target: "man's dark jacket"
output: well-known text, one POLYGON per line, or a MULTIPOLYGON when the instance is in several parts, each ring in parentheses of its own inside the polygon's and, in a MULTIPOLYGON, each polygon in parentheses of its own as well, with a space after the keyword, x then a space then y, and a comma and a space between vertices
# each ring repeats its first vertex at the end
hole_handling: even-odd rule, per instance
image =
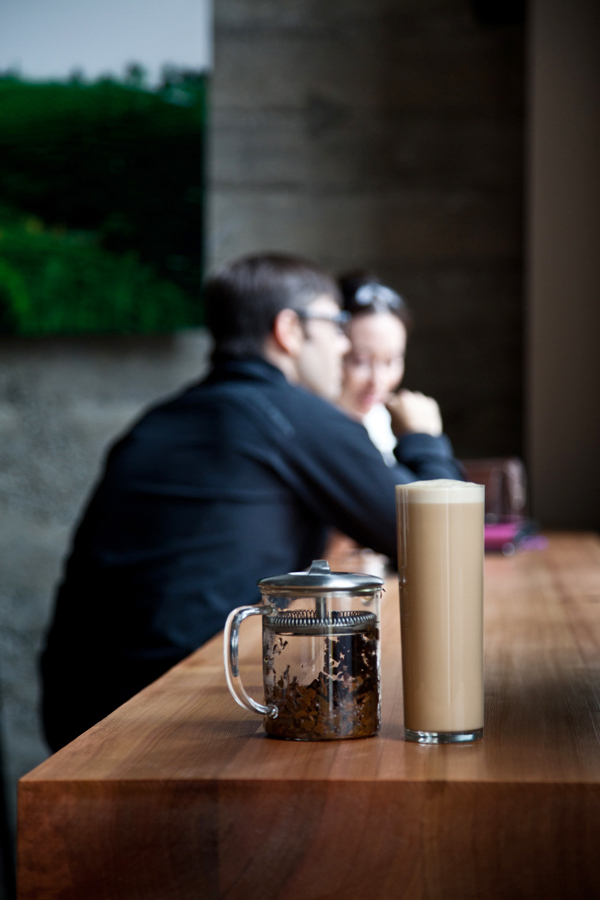
POLYGON ((460 477, 448 439, 410 433, 401 439, 397 451, 399 466, 389 469, 363 428, 324 400, 288 383, 283 374, 261 358, 229 359, 217 366, 206 380, 151 410, 111 449, 102 478, 78 527, 42 660, 44 723, 53 750, 80 734, 219 631, 232 607, 259 601, 256 583, 260 577, 302 569, 323 552, 327 529, 334 526, 363 545, 395 558, 396 531, 394 485, 419 479, 460 477))

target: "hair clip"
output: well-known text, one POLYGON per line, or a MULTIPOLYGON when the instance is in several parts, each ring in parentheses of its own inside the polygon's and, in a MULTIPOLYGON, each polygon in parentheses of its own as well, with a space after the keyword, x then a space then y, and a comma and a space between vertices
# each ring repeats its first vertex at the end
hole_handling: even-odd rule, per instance
POLYGON ((383 285, 376 282, 369 282, 360 286, 354 295, 354 301, 361 306, 366 306, 374 304, 378 301, 393 309, 399 309, 404 303, 403 298, 393 290, 383 285))

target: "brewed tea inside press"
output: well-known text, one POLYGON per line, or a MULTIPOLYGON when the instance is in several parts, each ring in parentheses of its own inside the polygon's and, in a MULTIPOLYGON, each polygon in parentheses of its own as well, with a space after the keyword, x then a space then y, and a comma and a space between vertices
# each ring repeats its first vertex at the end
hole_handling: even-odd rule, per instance
POLYGON ((267 735, 290 740, 328 740, 367 737, 377 733, 380 721, 380 664, 379 609, 383 580, 375 576, 331 571, 326 560, 316 560, 308 571, 264 578, 258 584, 262 597, 260 605, 240 607, 231 613, 226 623, 224 650, 227 681, 234 699, 246 709, 262 714, 267 735), (247 694, 239 678, 238 653, 239 627, 244 618, 251 615, 263 615, 263 664, 264 704, 258 703, 247 694))

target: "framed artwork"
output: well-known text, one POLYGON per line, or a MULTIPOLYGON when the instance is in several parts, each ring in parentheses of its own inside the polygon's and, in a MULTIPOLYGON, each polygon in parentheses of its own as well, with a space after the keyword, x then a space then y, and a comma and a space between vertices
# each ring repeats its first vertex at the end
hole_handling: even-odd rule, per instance
POLYGON ((207 77, 203 72, 166 67, 160 83, 148 89, 141 66, 130 65, 123 79, 107 77, 90 82, 75 74, 63 81, 30 81, 8 73, 0 78, 0 334, 30 336, 61 334, 162 333, 202 324, 200 293, 202 271, 204 174, 203 169, 206 113, 207 77))

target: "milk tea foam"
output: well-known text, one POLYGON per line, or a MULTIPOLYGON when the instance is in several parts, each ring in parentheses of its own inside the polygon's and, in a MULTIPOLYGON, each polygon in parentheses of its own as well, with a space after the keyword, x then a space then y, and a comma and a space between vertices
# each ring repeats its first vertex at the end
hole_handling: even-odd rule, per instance
POLYGON ((484 488, 480 485, 449 480, 434 480, 413 483, 396 487, 398 533, 405 728, 417 732, 469 732, 483 728, 483 580, 484 488))

